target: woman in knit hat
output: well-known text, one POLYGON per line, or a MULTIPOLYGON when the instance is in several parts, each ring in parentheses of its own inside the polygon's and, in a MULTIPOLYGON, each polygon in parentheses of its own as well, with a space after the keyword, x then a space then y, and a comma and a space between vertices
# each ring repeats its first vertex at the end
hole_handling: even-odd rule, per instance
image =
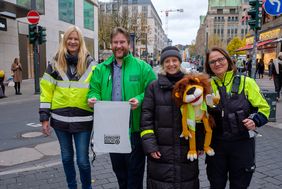
POLYGON ((147 188, 152 189, 166 189, 170 188, 179 189, 199 189, 199 174, 198 161, 191 161, 187 160, 188 143, 184 138, 180 138, 181 128, 181 115, 180 108, 176 106, 172 98, 172 91, 176 82, 183 78, 184 72, 181 67, 182 58, 178 49, 173 46, 169 46, 162 49, 160 60, 161 67, 158 79, 150 84, 147 88, 144 99, 142 109, 141 131, 141 135, 144 152, 147 156, 147 188))

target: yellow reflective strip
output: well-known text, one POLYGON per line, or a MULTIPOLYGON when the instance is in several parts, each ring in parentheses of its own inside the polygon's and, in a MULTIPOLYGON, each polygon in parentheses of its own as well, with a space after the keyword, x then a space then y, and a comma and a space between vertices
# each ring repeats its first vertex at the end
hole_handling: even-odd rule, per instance
POLYGON ((42 78, 42 80, 45 80, 53 84, 56 84, 56 80, 50 75, 46 73, 45 72, 42 78))
POLYGON ((154 131, 152 130, 145 130, 140 133, 141 139, 144 135, 149 134, 154 134, 154 131))

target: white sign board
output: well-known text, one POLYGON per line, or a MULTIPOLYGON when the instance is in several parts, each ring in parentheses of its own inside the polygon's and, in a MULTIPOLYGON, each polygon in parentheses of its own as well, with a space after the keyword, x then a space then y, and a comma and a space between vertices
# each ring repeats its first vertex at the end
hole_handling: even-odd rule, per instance
POLYGON ((129 130, 130 108, 129 102, 115 101, 99 101, 94 104, 94 120, 93 133, 94 131, 93 137, 91 141, 94 147, 93 151, 98 152, 105 153, 130 153, 131 151, 130 137, 129 130))

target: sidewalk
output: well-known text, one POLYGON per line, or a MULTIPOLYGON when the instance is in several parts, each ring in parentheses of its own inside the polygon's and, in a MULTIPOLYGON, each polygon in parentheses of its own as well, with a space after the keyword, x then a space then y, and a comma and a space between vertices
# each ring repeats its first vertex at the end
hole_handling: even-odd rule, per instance
MULTIPOLYGON (((49 148, 44 148, 44 151, 36 149, 37 153, 40 152, 44 157, 38 156, 40 161, 32 161, 20 162, 16 165, 3 167, 1 164, 2 160, 1 155, 9 152, 0 152, 0 184, 0 189, 15 189, 19 188, 24 189, 50 189, 67 188, 63 169, 59 155, 59 147, 57 142, 52 142, 52 144, 49 148), (48 157, 50 160, 46 161, 48 157)), ((282 142, 282 99, 276 105, 276 122, 269 122, 265 127, 257 129, 262 136, 257 138, 257 169, 254 175, 250 188, 255 189, 265 188, 269 189, 282 188, 282 163, 281 159, 282 155, 282 150, 281 146, 282 142)), ((117 181, 111 167, 110 159, 108 154, 98 154, 92 169, 93 185, 95 189, 118 188, 117 181)), ((19 103, 30 100, 39 99, 39 95, 34 95, 34 81, 30 79, 31 80, 24 80, 22 84, 22 91, 23 95, 14 95, 14 88, 6 88, 6 94, 7 98, 0 99, 0 104, 13 103, 19 103)), ((201 157, 199 162, 200 168, 200 181, 201 188, 208 188, 209 184, 207 180, 205 170, 204 157, 201 157)), ((257 82, 262 89, 266 89, 274 91, 273 82, 266 77, 263 79, 256 79, 257 82)), ((24 157, 28 154, 20 152, 20 149, 14 149, 14 155, 10 155, 6 160, 14 161, 18 158, 24 157)), ((33 152, 32 150, 29 156, 33 156, 33 152)))

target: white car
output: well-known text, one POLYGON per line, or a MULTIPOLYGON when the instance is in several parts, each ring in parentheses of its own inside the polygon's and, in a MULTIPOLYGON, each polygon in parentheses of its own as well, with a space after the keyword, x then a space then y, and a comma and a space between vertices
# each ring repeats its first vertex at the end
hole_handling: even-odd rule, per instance
POLYGON ((196 65, 189 62, 182 62, 181 65, 181 67, 185 69, 188 73, 198 72, 197 69, 196 65))

